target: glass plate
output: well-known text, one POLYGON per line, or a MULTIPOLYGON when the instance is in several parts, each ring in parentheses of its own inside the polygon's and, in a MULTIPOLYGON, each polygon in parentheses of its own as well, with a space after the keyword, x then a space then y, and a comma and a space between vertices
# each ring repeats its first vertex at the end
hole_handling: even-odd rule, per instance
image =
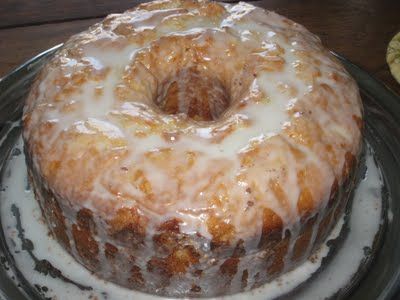
MULTIPOLYGON (((372 147, 375 153, 377 161, 382 171, 386 187, 384 193, 384 206, 394 217, 383 227, 374 249, 375 255, 368 256, 349 285, 338 293, 335 298, 356 300, 379 299, 397 299, 400 282, 400 237, 398 233, 400 229, 400 178, 400 97, 395 94, 367 73, 341 56, 332 53, 340 60, 355 79, 359 85, 365 108, 365 138, 372 147)), ((36 74, 47 60, 62 45, 58 45, 38 55, 16 69, 8 75, 0 80, 0 164, 1 172, 4 173, 4 166, 9 158, 11 150, 20 135, 20 127, 12 128, 12 122, 18 121, 21 117, 25 97, 36 74)), ((44 299, 30 283, 26 280, 15 266, 13 256, 8 250, 4 237, 3 229, 0 225, 0 299, 44 299), (10 268, 13 272, 16 280, 12 280, 7 276, 10 268)))

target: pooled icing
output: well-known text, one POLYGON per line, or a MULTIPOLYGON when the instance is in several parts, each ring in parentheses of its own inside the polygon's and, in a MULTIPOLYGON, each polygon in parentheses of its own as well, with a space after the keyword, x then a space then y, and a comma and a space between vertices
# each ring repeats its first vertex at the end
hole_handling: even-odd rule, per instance
MULTIPOLYGON (((102 280, 84 268, 70 255, 53 238, 47 234, 47 228, 43 220, 40 208, 31 190, 27 189, 27 172, 23 153, 17 156, 12 156, 4 171, 2 198, 0 205, 1 219, 8 247, 13 256, 17 267, 32 286, 45 286, 46 290, 42 290, 46 297, 57 297, 57 299, 87 299, 92 296, 101 299, 130 299, 147 300, 168 299, 127 289, 109 282, 102 280), (92 288, 92 290, 81 290, 71 283, 66 283, 49 275, 41 274, 36 270, 31 257, 23 248, 15 226, 16 220, 11 211, 13 205, 18 206, 21 216, 22 226, 26 238, 32 241, 34 246, 33 253, 40 259, 46 259, 55 267, 61 270, 62 274, 71 280, 92 288)), ((381 171, 374 161, 375 155, 368 146, 366 162, 367 169, 365 177, 356 188, 348 223, 350 229, 343 245, 329 263, 324 266, 319 274, 313 278, 309 284, 295 294, 295 299, 323 299, 331 297, 340 289, 345 287, 359 271, 359 266, 365 259, 365 248, 373 248, 375 237, 382 223, 382 197, 381 192, 383 184, 381 171)), ((308 260, 292 271, 283 275, 271 282, 251 291, 223 297, 227 300, 261 300, 272 299, 284 295, 309 278, 321 265, 321 261, 328 252, 327 241, 337 237, 342 227, 343 219, 342 217, 329 237, 317 252, 313 254, 313 258, 308 260)), ((14 149, 23 150, 23 141, 19 140, 14 149)), ((8 272, 10 277, 15 276, 11 267, 8 272)))

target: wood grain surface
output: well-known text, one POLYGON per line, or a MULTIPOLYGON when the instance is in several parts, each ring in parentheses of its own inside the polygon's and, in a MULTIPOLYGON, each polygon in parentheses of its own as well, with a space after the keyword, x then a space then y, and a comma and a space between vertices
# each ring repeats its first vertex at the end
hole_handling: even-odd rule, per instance
MULTIPOLYGON (((290 0, 263 0, 251 2, 257 5, 284 15, 305 26, 311 31, 319 36, 325 45, 330 49, 337 52, 363 68, 375 76, 400 95, 400 85, 393 78, 385 61, 386 49, 388 43, 394 34, 400 30, 400 1, 376 0, 329 0, 325 1, 307 0, 302 1, 290 0)), ((84 1, 72 0, 53 0, 43 1, 21 0, 0 0, 0 77, 4 76, 14 68, 36 54, 66 40, 69 36, 86 28, 108 13, 122 11, 137 4, 138 0, 123 0, 117 1, 95 0, 84 1)))
POLYGON ((98 17, 106 16, 106 14, 123 11, 132 7, 143 1, 133 0, 120 0, 116 1, 112 0, 59 0, 55 1, 41 0, 1 0, 0 9, 0 28, 5 28, 39 24, 51 22, 61 22, 69 20, 98 17))

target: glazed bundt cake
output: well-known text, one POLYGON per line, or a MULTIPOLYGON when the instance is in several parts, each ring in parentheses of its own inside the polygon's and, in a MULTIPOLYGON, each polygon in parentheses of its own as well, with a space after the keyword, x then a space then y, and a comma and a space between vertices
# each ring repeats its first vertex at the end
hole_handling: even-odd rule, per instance
POLYGON ((345 208, 354 183, 354 175, 362 146, 362 106, 357 86, 345 70, 316 37, 303 27, 281 16, 246 3, 230 4, 191 0, 162 0, 143 4, 122 14, 110 15, 87 30, 70 38, 46 65, 34 83, 24 109, 23 135, 30 179, 45 219, 55 238, 80 263, 100 277, 126 287, 155 294, 171 296, 214 296, 252 289, 295 267, 308 258, 327 236, 345 208))

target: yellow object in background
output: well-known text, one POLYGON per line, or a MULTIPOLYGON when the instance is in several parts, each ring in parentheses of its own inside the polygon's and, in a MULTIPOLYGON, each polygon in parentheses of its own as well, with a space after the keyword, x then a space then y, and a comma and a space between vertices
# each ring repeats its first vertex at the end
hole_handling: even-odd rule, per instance
POLYGON ((399 83, 400 83, 400 33, 399 31, 392 39, 389 44, 387 49, 386 60, 390 68, 392 74, 399 83))

